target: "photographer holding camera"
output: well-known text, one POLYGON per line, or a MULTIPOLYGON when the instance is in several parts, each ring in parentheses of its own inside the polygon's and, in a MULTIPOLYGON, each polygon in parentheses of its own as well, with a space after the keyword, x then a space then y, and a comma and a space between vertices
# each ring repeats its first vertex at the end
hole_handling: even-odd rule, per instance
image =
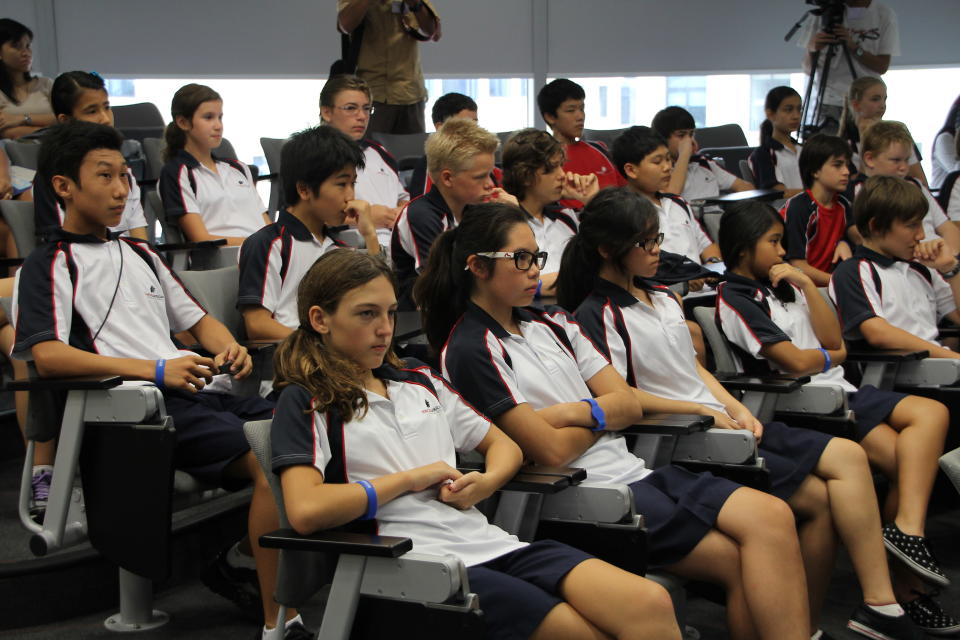
POLYGON ((820 115, 835 120, 827 127, 839 125, 845 96, 854 77, 868 75, 878 77, 888 70, 892 56, 900 55, 900 47, 897 17, 893 10, 885 4, 876 0, 807 0, 809 4, 815 4, 822 9, 821 19, 807 21, 806 30, 798 40, 798 44, 807 50, 802 67, 808 75, 812 75, 811 52, 824 52, 829 45, 837 44, 839 50, 832 56, 819 55, 817 76, 826 71, 827 82, 822 101, 820 115), (827 70, 822 68, 828 58, 831 63, 827 70), (853 67, 854 76, 852 76, 848 57, 853 67))

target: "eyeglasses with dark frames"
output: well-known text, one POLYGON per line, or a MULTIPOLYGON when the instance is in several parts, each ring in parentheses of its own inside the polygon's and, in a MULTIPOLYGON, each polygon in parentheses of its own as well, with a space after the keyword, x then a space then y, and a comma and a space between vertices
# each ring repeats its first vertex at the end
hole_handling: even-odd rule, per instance
MULTIPOLYGON (((542 251, 536 253, 525 250, 519 250, 511 252, 483 252, 475 254, 481 257, 492 258, 512 258, 518 270, 525 271, 529 270, 535 263, 539 269, 543 269, 548 259, 548 252, 542 251)), ((465 266, 464 270, 469 270, 469 266, 465 266)))
POLYGON ((655 247, 659 247, 663 243, 665 235, 662 231, 656 236, 644 240, 640 240, 635 243, 638 248, 640 248, 649 253, 653 251, 655 247))

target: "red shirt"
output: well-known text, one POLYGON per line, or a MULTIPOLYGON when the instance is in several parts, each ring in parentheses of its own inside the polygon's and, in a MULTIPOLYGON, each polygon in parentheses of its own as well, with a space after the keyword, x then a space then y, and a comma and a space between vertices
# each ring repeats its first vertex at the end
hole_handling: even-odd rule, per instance
MULTIPOLYGON (((603 143, 580 140, 566 146, 566 154, 567 158, 563 168, 568 172, 584 175, 593 173, 597 176, 600 189, 612 186, 626 186, 627 182, 619 172, 606 154, 606 147, 603 143)), ((576 209, 583 208, 583 203, 577 200, 560 200, 562 206, 576 209)))
POLYGON ((785 229, 783 242, 786 253, 785 260, 804 259, 813 267, 826 272, 831 272, 835 266, 832 261, 837 245, 844 238, 847 228, 853 224, 851 207, 845 198, 838 194, 827 207, 816 201, 809 189, 788 200, 780 212, 785 220, 785 229))

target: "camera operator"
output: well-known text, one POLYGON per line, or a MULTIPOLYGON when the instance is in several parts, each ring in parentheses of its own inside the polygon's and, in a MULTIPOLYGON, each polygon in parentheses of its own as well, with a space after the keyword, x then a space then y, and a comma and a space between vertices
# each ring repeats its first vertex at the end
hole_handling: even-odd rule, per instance
POLYGON ((892 56, 900 55, 900 47, 897 17, 893 10, 885 4, 876 0, 808 0, 808 4, 816 4, 824 10, 821 18, 807 21, 805 31, 798 40, 798 44, 807 50, 803 64, 804 72, 811 74, 811 52, 820 51, 817 79, 825 62, 827 45, 839 44, 827 71, 827 83, 822 102, 821 115, 834 119, 833 127, 839 123, 845 96, 853 79, 844 50, 848 52, 857 77, 868 75, 879 77, 888 70, 892 56))

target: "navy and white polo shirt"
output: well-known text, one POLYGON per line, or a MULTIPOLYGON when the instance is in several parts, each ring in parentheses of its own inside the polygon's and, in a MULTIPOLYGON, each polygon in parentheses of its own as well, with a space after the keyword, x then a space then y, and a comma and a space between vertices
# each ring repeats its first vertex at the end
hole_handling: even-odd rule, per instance
MULTIPOLYGON (((359 143, 364 152, 364 166, 357 169, 357 179, 355 185, 355 198, 366 201, 372 205, 381 205, 392 208, 396 207, 402 202, 410 201, 410 196, 400 180, 398 164, 392 155, 376 141, 365 139, 359 143)), ((390 248, 391 228, 378 228, 377 232, 380 244, 390 248)))
POLYGON ((543 207, 543 221, 538 220, 521 207, 525 215, 526 221, 533 232, 539 249, 548 253, 547 263, 541 271, 545 273, 555 273, 559 271, 563 251, 570 240, 578 231, 578 212, 562 206, 556 203, 543 207))
POLYGON ((664 398, 691 401, 725 413, 725 408, 708 389, 696 368, 696 355, 681 304, 667 287, 643 282, 652 304, 647 304, 619 286, 605 279, 599 279, 593 291, 578 308, 574 314, 583 331, 598 347, 630 385, 664 398))
POLYGON ((652 200, 659 217, 660 231, 665 235, 661 250, 685 256, 697 264, 701 264, 701 253, 714 243, 710 238, 699 222, 694 216, 687 202, 678 195, 658 192, 656 196, 656 200, 652 200))
MULTIPOLYGON (((787 341, 791 342, 799 349, 818 349, 822 346, 817 338, 811 323, 809 307, 803 292, 791 284, 794 297, 793 301, 782 300, 776 296, 768 281, 760 282, 728 272, 718 288, 716 318, 719 326, 729 341, 739 349, 741 353, 759 360, 767 360, 759 353, 764 346, 787 341)), ((811 383, 837 385, 847 392, 853 392, 857 389, 844 379, 842 367, 834 367, 829 370, 811 376, 811 383)))
MULTIPOLYGON (((54 230, 59 228, 64 224, 65 212, 57 199, 49 180, 38 173, 34 176, 33 191, 35 226, 36 234, 41 238, 49 236, 54 230)), ((129 190, 124 210, 120 222, 117 226, 108 228, 111 232, 120 233, 128 236, 131 229, 142 228, 147 226, 141 199, 141 190, 131 170, 127 168, 127 174, 129 185, 129 190)))
POLYGON ((938 202, 950 220, 960 220, 960 178, 960 170, 948 174, 944 180, 938 196, 938 202))
POLYGON ((263 215, 267 209, 258 193, 251 173, 246 164, 234 159, 216 159, 216 173, 203 165, 184 149, 162 167, 158 183, 158 190, 167 218, 176 219, 188 213, 199 214, 209 234, 232 237, 247 237, 265 225, 263 215))
MULTIPOLYGON (((305 412, 315 406, 308 391, 296 384, 284 388, 279 397, 271 430, 273 472, 278 473, 291 466, 310 465, 323 474, 325 482, 342 483, 373 479, 440 461, 456 467, 455 452, 474 450, 487 434, 491 423, 466 403, 442 377, 425 366, 416 370, 398 369, 385 365, 373 371, 387 386, 388 398, 367 390, 368 411, 345 425, 334 410, 305 412)), ((412 538, 414 552, 458 556, 468 566, 478 565, 527 545, 489 522, 476 507, 461 511, 438 500, 438 487, 434 486, 419 492, 406 493, 379 507, 376 517, 377 534, 412 538)))
MULTIPOLYGON (((570 314, 558 307, 544 309, 520 308, 515 310, 521 333, 517 335, 510 333, 480 307, 470 302, 468 309, 454 327, 440 356, 444 374, 466 399, 483 413, 495 420, 506 411, 526 402, 536 411, 559 403, 574 402, 593 396, 585 382, 610 364, 582 332, 570 314)), ((591 481, 629 484, 645 477, 649 472, 642 461, 628 451, 622 435, 608 431, 569 466, 585 468, 591 481)))
POLYGON ((287 211, 280 211, 277 222, 266 226, 244 240, 239 257, 239 275, 238 306, 257 305, 269 310, 276 321, 290 328, 298 327, 297 290, 302 278, 317 259, 330 250, 345 246, 332 234, 325 230, 323 242, 319 241, 299 219, 287 211))
POLYGON ((859 328, 862 322, 874 317, 881 317, 892 325, 939 346, 937 323, 946 315, 956 310, 957 306, 950 286, 939 273, 918 263, 899 260, 885 256, 862 245, 856 248, 852 259, 844 261, 835 270, 829 285, 830 296, 835 303, 842 323, 845 340, 864 340, 859 328))
POLYGON ((749 158, 749 162, 756 181, 756 187, 760 189, 772 188, 776 184, 782 184, 788 189, 804 189, 800 174, 798 161, 803 146, 795 142, 796 151, 792 151, 776 140, 770 137, 762 141, 759 147, 752 152, 749 158))
POLYGON ((723 168, 714 159, 698 154, 692 154, 689 160, 682 196, 687 201, 701 200, 706 198, 717 197, 723 191, 729 190, 737 179, 737 177, 723 168))
POLYGON ((432 244, 441 233, 456 226, 457 222, 438 188, 434 185, 426 194, 411 201, 400 213, 393 230, 391 245, 391 254, 400 285, 401 303, 405 308, 413 308, 411 294, 416 277, 426 264, 432 244))
POLYGON ((76 348, 112 357, 153 360, 177 358, 190 353, 176 348, 170 334, 183 331, 195 325, 206 313, 164 261, 147 242, 136 239, 119 238, 106 241, 91 235, 76 235, 58 228, 49 243, 40 246, 28 256, 17 276, 13 314, 16 321, 15 358, 31 360, 30 348, 40 342, 58 340, 76 348))
POLYGON ((845 238, 847 229, 854 224, 851 206, 844 196, 838 194, 829 206, 822 205, 813 196, 810 190, 806 190, 787 201, 779 213, 785 218, 783 242, 786 260, 805 260, 816 269, 828 272, 834 268, 832 260, 838 243, 845 238))

